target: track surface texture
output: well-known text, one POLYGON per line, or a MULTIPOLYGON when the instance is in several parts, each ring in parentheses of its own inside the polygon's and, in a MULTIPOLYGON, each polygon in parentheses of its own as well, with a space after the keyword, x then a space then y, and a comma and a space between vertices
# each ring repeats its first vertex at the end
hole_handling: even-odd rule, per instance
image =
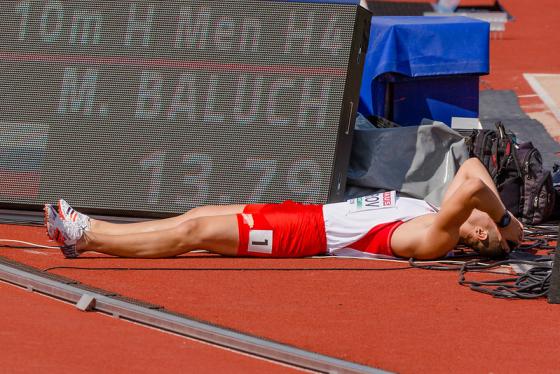
POLYGON ((97 313, 78 312, 74 306, 0 282, 0 322, 2 325, 1 352, 3 372, 10 373, 30 373, 34 372, 59 373, 122 373, 126 372, 143 373, 154 372, 156 367, 160 372, 190 372, 205 373, 228 372, 261 373, 294 373, 301 372, 269 362, 255 359, 226 350, 120 320, 97 313))
MULTIPOLYGON (((74 260, 64 260, 57 250, 2 249, 3 256, 43 269, 63 266, 49 271, 124 295, 161 305, 168 309, 216 324, 317 352, 395 372, 490 372, 545 371, 560 366, 557 347, 552 342, 560 340, 560 331, 553 328, 559 310, 544 300, 528 301, 504 301, 476 293, 458 285, 456 273, 410 269, 381 271, 372 269, 402 267, 406 265, 339 259, 272 260, 223 258, 200 254, 162 260, 143 260, 117 259, 94 255, 74 260)), ((43 229, 1 225, 0 236, 46 242, 43 229)))
MULTIPOLYGON (((402 264, 340 259, 273 260, 224 258, 203 254, 194 254, 174 259, 156 260, 117 259, 99 255, 88 255, 76 260, 65 260, 57 250, 0 248, 0 255, 42 269, 60 267, 49 271, 88 284, 152 303, 215 324, 331 356, 401 373, 477 373, 556 372, 560 364, 560 331, 557 327, 558 306, 548 304, 545 299, 530 301, 507 301, 480 294, 458 285, 456 273, 413 269, 395 270, 374 270, 407 266, 402 264)), ((84 313, 66 305, 0 283, 4 332, 1 339, 3 364, 14 372, 35 372, 45 368, 49 372, 81 371, 125 371, 258 372, 287 371, 291 369, 190 342, 183 338, 130 324, 93 313, 84 313)), ((560 127, 547 106, 530 87, 523 73, 560 73, 560 35, 557 31, 560 17, 557 0, 501 0, 502 5, 515 17, 501 38, 491 40, 491 74, 481 78, 481 89, 508 90, 515 92, 525 113, 542 122, 547 132, 558 141, 560 127)), ((0 225, 0 238, 17 239, 49 244, 43 228, 0 225)))

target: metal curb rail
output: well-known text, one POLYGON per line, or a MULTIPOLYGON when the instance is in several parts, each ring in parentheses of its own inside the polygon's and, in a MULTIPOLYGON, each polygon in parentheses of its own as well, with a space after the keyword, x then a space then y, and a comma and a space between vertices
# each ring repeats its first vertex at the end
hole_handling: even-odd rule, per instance
POLYGON ((148 325, 246 353, 310 370, 329 373, 389 373, 382 370, 285 345, 264 339, 255 337, 162 311, 156 310, 115 299, 98 293, 86 291, 72 285, 64 283, 4 264, 0 264, 0 279, 26 288, 31 291, 35 291, 59 298, 76 304, 85 296, 90 297, 95 300, 94 309, 114 316, 148 325))

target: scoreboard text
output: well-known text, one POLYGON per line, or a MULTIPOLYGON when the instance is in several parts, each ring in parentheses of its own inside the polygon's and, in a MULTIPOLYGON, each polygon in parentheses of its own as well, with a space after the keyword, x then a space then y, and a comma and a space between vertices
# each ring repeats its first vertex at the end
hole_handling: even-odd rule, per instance
POLYGON ((263 202, 290 199, 306 202, 327 202, 333 174, 342 116, 358 8, 350 5, 254 1, 152 1, 4 0, 0 20, 0 203, 36 205, 62 197, 84 208, 172 213, 203 204, 263 202))

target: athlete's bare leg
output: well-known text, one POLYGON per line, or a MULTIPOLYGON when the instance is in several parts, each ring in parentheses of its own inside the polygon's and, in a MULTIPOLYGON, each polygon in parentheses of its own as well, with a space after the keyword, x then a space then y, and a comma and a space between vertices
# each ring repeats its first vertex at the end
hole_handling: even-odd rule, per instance
POLYGON ((133 223, 119 224, 112 223, 100 220, 91 219, 91 225, 89 231, 97 234, 118 235, 153 232, 171 229, 184 222, 195 218, 216 216, 231 215, 242 213, 245 205, 225 205, 221 206, 205 206, 194 208, 183 214, 170 218, 133 223))
POLYGON ((78 252, 94 251, 106 254, 123 257, 156 258, 173 257, 197 249, 201 249, 224 255, 233 256, 237 254, 239 239, 237 216, 233 214, 229 215, 219 215, 203 217, 190 218, 164 230, 144 232, 133 234, 112 235, 91 231, 86 231, 81 239, 77 242, 76 247, 78 252))

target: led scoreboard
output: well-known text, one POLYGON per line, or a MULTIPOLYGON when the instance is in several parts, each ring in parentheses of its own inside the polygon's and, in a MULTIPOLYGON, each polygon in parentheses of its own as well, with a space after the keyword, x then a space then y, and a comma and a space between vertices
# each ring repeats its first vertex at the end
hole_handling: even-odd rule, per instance
POLYGON ((120 215, 167 216, 203 204, 274 202, 290 199, 302 202, 323 203, 342 199, 369 25, 369 13, 347 0, 329 4, 263 1, 160 0, 156 1, 2 0, 0 18, 0 203, 3 208, 35 209, 62 196, 86 211, 120 215))

